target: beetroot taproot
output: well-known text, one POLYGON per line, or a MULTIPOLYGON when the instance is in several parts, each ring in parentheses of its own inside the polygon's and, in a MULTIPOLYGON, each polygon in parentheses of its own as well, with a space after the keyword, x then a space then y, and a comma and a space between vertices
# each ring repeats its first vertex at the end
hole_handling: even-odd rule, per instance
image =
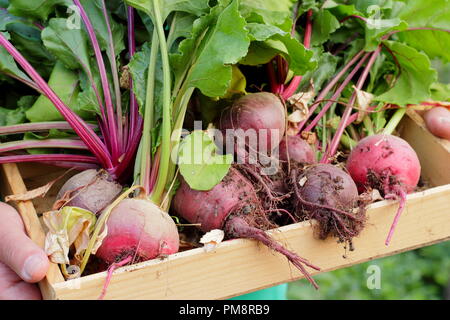
POLYGON ((264 231, 277 227, 273 222, 269 220, 253 186, 238 170, 232 167, 226 177, 217 185, 209 191, 200 191, 191 189, 187 183, 183 180, 172 202, 175 212, 190 223, 200 224, 199 228, 205 232, 215 229, 220 229, 224 230, 227 238, 244 238, 253 239, 261 242, 270 248, 286 256, 289 261, 298 268, 311 283, 318 289, 317 285, 303 265, 305 265, 316 270, 321 270, 299 256, 295 253, 288 250, 275 241, 264 231))

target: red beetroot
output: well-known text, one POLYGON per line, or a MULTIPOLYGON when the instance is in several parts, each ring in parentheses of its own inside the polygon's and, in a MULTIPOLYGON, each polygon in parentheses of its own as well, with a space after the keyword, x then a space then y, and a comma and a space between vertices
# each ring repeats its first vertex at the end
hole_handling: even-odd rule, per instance
POLYGON ((400 199, 400 205, 386 240, 386 245, 388 245, 392 237, 396 225, 406 203, 406 194, 412 192, 416 187, 420 178, 421 168, 417 154, 406 141, 396 136, 380 134, 367 137, 361 140, 358 144, 352 151, 347 162, 347 168, 358 187, 359 191, 364 191, 367 187, 378 189, 386 199, 400 199))
POLYGON ((318 286, 305 269, 303 264, 319 271, 320 269, 282 246, 274 240, 264 231, 276 227, 273 223, 268 220, 260 201, 251 183, 241 174, 234 168, 231 169, 227 176, 217 185, 212 189, 208 191, 199 191, 191 189, 186 182, 182 181, 180 186, 172 202, 174 209, 178 215, 191 223, 201 223, 200 229, 205 232, 215 229, 220 229, 224 230, 228 238, 246 238, 258 240, 270 248, 286 256, 291 263, 296 266, 317 289, 318 286))
MULTIPOLYGON (((284 135, 286 122, 284 105, 280 99, 272 93, 264 92, 259 92, 246 95, 235 101, 232 106, 225 111, 222 115, 219 122, 219 127, 228 139, 230 137, 235 137, 237 142, 241 141, 250 150, 256 151, 265 155, 269 154, 274 148, 278 146, 284 135), (231 135, 227 135, 230 129, 235 130, 241 129, 241 131, 233 131, 231 135), (255 139, 254 141, 250 138, 252 135, 255 139)), ((241 155, 244 155, 244 150, 240 150, 240 146, 238 143, 238 150, 234 149, 241 155)))
POLYGON ((435 107, 425 112, 424 117, 425 122, 428 129, 431 133, 437 137, 444 139, 450 140, 450 110, 444 107, 435 107))
POLYGON ((365 216, 365 209, 357 207, 359 198, 357 188, 354 182, 348 174, 342 170, 330 164, 317 164, 305 168, 302 173, 296 168, 291 169, 291 182, 294 192, 294 205, 297 215, 304 219, 314 219, 318 221, 318 232, 319 238, 324 239, 330 234, 344 241, 349 241, 354 237, 358 235, 364 226, 365 216))
POLYGON ((310 164, 315 163, 315 155, 313 150, 309 144, 303 139, 300 136, 296 135, 294 136, 287 136, 280 142, 279 149, 279 159, 283 161, 294 161, 303 164, 310 164))
POLYGON ((112 211, 107 221, 107 235, 95 255, 99 257, 104 261, 109 264, 121 261, 128 256, 132 256, 134 261, 146 261, 163 255, 167 255, 178 252, 179 246, 179 236, 177 228, 172 218, 157 206, 148 200, 140 199, 125 199, 118 204, 112 211))
POLYGON ((69 197, 76 196, 65 205, 70 206, 79 207, 90 211, 96 214, 109 205, 122 191, 122 186, 114 181, 106 171, 98 171, 94 169, 89 169, 75 175, 68 180, 67 181, 60 190, 57 196, 57 199, 62 199, 68 191, 70 193, 69 197))

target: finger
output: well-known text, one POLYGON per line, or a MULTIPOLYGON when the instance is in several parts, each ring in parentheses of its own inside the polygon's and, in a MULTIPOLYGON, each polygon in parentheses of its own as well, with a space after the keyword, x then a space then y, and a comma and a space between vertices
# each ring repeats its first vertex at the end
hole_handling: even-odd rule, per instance
POLYGON ((0 300, 39 300, 42 298, 39 290, 37 285, 24 282, 14 271, 4 264, 0 262, 0 300))
POLYGON ((46 274, 49 264, 48 258, 42 249, 33 242, 25 233, 24 227, 21 218, 15 209, 3 203, 0 203, 0 261, 7 265, 25 281, 32 283, 42 280, 46 274))

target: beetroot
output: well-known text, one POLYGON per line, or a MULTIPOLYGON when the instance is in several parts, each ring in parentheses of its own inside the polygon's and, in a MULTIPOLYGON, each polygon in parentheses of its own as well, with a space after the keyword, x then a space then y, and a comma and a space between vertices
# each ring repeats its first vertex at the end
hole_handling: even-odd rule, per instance
POLYGON ((386 240, 386 245, 388 245, 392 237, 396 225, 406 203, 406 194, 412 192, 416 187, 420 178, 421 168, 419 160, 417 155, 410 145, 404 140, 396 136, 379 134, 367 137, 361 140, 358 144, 352 151, 347 162, 347 169, 357 185, 359 190, 364 191, 367 187, 378 189, 386 199, 400 199, 400 205, 386 240))
POLYGON ((311 164, 315 162, 315 155, 313 150, 309 144, 303 139, 300 136, 297 135, 293 136, 287 136, 280 142, 279 149, 279 159, 283 161, 294 161, 298 163, 305 164, 311 164))
POLYGON ((314 219, 318 221, 318 234, 319 238, 324 239, 331 235, 337 237, 343 241, 349 241, 360 233, 364 226, 365 218, 365 212, 363 208, 358 205, 359 196, 356 185, 348 174, 342 170, 330 164, 317 164, 305 168, 302 173, 296 168, 291 169, 291 182, 294 193, 294 206, 297 215, 304 220, 310 219, 314 219))
POLYGON ((228 238, 246 238, 258 240, 270 248, 286 256, 291 263, 296 266, 315 287, 319 288, 315 282, 304 267, 303 264, 317 270, 318 268, 296 254, 288 250, 279 244, 274 240, 264 231, 276 227, 276 225, 268 219, 265 211, 251 183, 236 169, 232 167, 226 177, 217 185, 212 189, 208 191, 199 191, 191 189, 186 182, 182 180, 179 188, 172 202, 174 209, 179 216, 185 219, 190 223, 199 223, 202 231, 207 232, 213 229, 220 229, 224 230, 228 238))
POLYGON ((437 137, 444 139, 450 140, 450 110, 444 107, 435 107, 425 112, 423 119, 424 118, 427 127, 430 132, 437 137))
POLYGON ((68 192, 70 197, 74 197, 65 205, 70 206, 79 207, 90 211, 96 214, 98 213, 112 202, 122 191, 122 186, 113 180, 106 171, 97 171, 94 169, 89 169, 75 175, 68 180, 67 181, 60 190, 57 196, 57 199, 62 199, 68 192))
POLYGON ((150 201, 142 199, 125 199, 120 202, 112 211, 107 221, 107 235, 96 253, 96 255, 108 264, 110 264, 121 261, 127 257, 132 256, 134 261, 144 261, 164 255, 168 255, 177 252, 179 248, 179 237, 177 228, 174 222, 168 214, 150 201))
POLYGON ((270 153, 274 148, 278 146, 284 135, 286 124, 285 109, 283 104, 279 98, 272 93, 264 92, 259 92, 246 95, 235 101, 231 107, 224 111, 219 122, 219 126, 226 138, 226 142, 235 141, 237 144, 234 151, 242 156, 246 153, 243 147, 247 147, 249 151, 254 151, 266 155, 270 153), (238 130, 232 131, 230 136, 230 130, 238 130), (235 140, 229 138, 235 138, 235 140))

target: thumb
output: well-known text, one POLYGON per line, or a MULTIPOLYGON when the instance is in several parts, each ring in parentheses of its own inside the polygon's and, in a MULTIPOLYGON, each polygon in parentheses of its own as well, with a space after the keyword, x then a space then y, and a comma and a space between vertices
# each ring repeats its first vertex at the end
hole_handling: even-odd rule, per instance
POLYGON ((0 202, 0 261, 8 266, 21 277, 24 281, 32 283, 42 280, 45 276, 49 266, 49 262, 45 252, 28 237, 25 233, 23 223, 20 216, 16 210, 10 206, 0 202))

